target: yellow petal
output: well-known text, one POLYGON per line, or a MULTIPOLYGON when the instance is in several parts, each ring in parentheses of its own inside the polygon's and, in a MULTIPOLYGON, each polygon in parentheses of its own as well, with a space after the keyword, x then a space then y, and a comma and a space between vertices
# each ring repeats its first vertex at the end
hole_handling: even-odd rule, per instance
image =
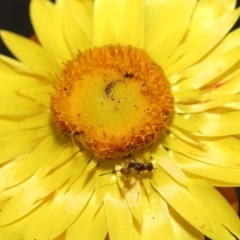
POLYGON ((184 79, 183 81, 173 87, 173 89, 179 90, 188 89, 197 89, 207 84, 228 70, 235 64, 239 61, 240 49, 240 47, 237 47, 221 55, 221 59, 217 56, 202 62, 190 68, 189 68, 181 73, 181 78, 184 79))
POLYGON ((2 175, 6 180, 7 178, 7 185, 4 187, 7 188, 13 186, 21 182, 30 177, 33 173, 37 171, 45 161, 47 161, 48 157, 43 158, 42 153, 44 152, 47 156, 53 151, 56 149, 59 143, 55 141, 55 136, 51 135, 42 140, 42 142, 38 145, 36 145, 36 147, 32 152, 27 155, 17 159, 16 160, 11 162, 0 169, 0 171, 2 175))
POLYGON ((169 210, 172 226, 176 237, 175 239, 194 240, 203 240, 205 239, 204 235, 197 230, 197 229, 192 226, 183 218, 171 207, 169 205, 169 210))
MULTIPOLYGON (((159 165, 162 168, 172 177, 181 184, 186 186, 187 185, 187 181, 183 172, 180 167, 176 164, 175 163, 167 151, 161 146, 160 146, 154 150, 151 155, 153 158, 159 165)), ((157 172, 157 169, 156 170, 157 172)))
POLYGON ((49 1, 33 0, 30 5, 30 15, 33 26, 38 39, 43 47, 55 55, 65 60, 71 59, 71 55, 70 50, 67 45, 64 35, 62 25, 62 19, 61 12, 58 8, 54 6, 54 4, 49 1), (51 19, 49 22, 49 17, 51 19))
POLYGON ((122 195, 120 190, 117 184, 111 184, 113 185, 109 188, 109 192, 106 195, 104 199, 105 214, 109 233, 109 236, 111 240, 120 240, 124 239, 128 240, 132 239, 133 233, 133 224, 132 215, 129 209, 126 201, 122 195))
POLYGON ((200 156, 204 155, 203 154, 203 148, 200 146, 193 145, 177 137, 173 134, 168 134, 170 135, 164 134, 162 134, 163 138, 161 140, 161 144, 168 149, 171 150, 178 152, 180 152, 187 155, 200 156))
POLYGON ((161 235, 161 239, 175 240, 176 238, 171 222, 171 217, 169 213, 168 205, 155 189, 154 190, 151 186, 151 194, 149 198, 144 195, 143 200, 143 220, 141 228, 141 231, 142 239, 150 239, 157 240, 161 235))
POLYGON ((48 126, 51 122, 50 115, 49 113, 45 113, 37 115, 36 115, 32 117, 27 118, 20 122, 18 122, 18 125, 19 129, 32 129, 40 127, 48 126))
POLYGON ((97 169, 96 169, 99 163, 98 160, 92 157, 90 159, 86 159, 84 160, 88 163, 86 164, 85 164, 83 169, 82 174, 87 174, 92 171, 94 171, 96 174, 97 170, 96 172, 97 169))
POLYGON ((19 73, 18 75, 14 73, 7 73, 4 71, 2 72, 0 72, 0 78, 2 79, 0 82, 0 96, 3 97, 10 97, 14 96, 14 97, 18 96, 19 98, 19 89, 23 88, 36 87, 42 87, 43 83, 36 79, 36 76, 34 76, 24 75, 19 73), (6 84, 7 82, 7 86, 6 88, 6 84))
POLYGON ((168 57, 176 47, 182 39, 186 31, 193 11, 195 6, 196 2, 195 0, 188 1, 188 7, 186 7, 186 3, 180 0, 174 1, 147 1, 146 6, 146 23, 147 29, 145 43, 145 47, 147 51, 150 55, 156 62, 160 64, 162 60, 168 57))
POLYGON ((190 121, 186 118, 185 118, 179 114, 175 113, 176 114, 173 114, 171 121, 171 125, 173 125, 181 129, 191 132, 199 132, 198 128, 194 125, 196 124, 192 124, 191 121, 190 121))
MULTIPOLYGON (((142 240, 142 237, 139 229, 140 227, 137 222, 137 220, 136 222, 134 218, 133 220, 133 226, 134 224, 133 233, 133 239, 136 240, 142 240)), ((110 240, 108 239, 106 238, 106 240, 110 240)))
POLYGON ((239 43, 240 33, 240 28, 239 28, 232 31, 230 32, 216 47, 208 56, 207 58, 211 58, 211 57, 219 55, 239 46, 240 42, 239 43))
POLYGON ((218 221, 214 222, 213 219, 209 219, 209 217, 204 208, 200 206, 196 198, 185 188, 178 184, 170 178, 167 174, 160 170, 155 175, 160 175, 154 178, 153 184, 156 189, 171 206, 184 218, 196 228, 203 233, 208 236, 214 239, 220 239, 222 235, 226 239, 233 240, 232 235, 227 231, 225 227, 217 222, 218 221))
POLYGON ((224 76, 221 77, 220 75, 219 80, 221 80, 209 88, 213 88, 211 89, 206 89, 202 97, 203 101, 204 101, 220 97, 224 95, 234 95, 239 93, 240 91, 240 85, 239 80, 240 70, 238 67, 238 65, 235 65, 236 70, 234 72, 230 73, 225 73, 224 76))
POLYGON ((97 239, 95 240, 100 240, 104 239, 107 234, 107 228, 105 214, 103 205, 101 205, 99 209, 96 210, 96 206, 94 204, 94 196, 93 196, 88 204, 88 207, 84 209, 80 215, 74 223, 68 228, 65 240, 74 240, 78 239, 81 235, 81 239, 88 240, 97 239))
POLYGON ((188 180, 189 184, 190 184, 189 187, 190 191, 193 195, 198 201, 201 206, 206 210, 208 217, 213 219, 213 221, 217 221, 218 223, 226 228, 237 237, 240 238, 240 221, 236 213, 229 203, 226 200, 215 188, 211 186, 205 181, 200 179, 193 178, 188 180))
MULTIPOLYGON (((110 188, 111 184, 115 184, 116 180, 116 175, 108 174, 107 174, 103 176, 99 176, 98 179, 96 186, 94 195, 95 201, 95 207, 98 208, 102 205, 105 195, 109 190, 109 186, 110 188)), ((113 169, 113 163, 112 163, 109 161, 101 161, 99 167, 98 171, 99 175, 101 174, 110 173, 116 169, 113 169)))
POLYGON ((19 126, 17 125, 15 121, 6 120, 0 119, 0 138, 4 136, 10 135, 14 133, 15 133, 20 130, 19 126))
MULTIPOLYGON (((48 171, 45 169, 45 171, 41 169, 45 175, 38 172, 37 174, 38 178, 35 185, 31 186, 31 190, 35 190, 36 197, 35 195, 35 201, 41 200, 45 197, 46 197, 55 191, 63 186, 65 182, 69 180, 76 169, 77 167, 77 162, 76 160, 75 162, 73 158, 70 158, 66 163, 59 168, 52 170, 54 169, 52 169, 48 171)), ((24 196, 27 197, 29 193, 24 196)))
MULTIPOLYGON (((176 72, 183 70, 192 65, 198 60, 200 59, 207 53, 223 38, 233 25, 236 21, 238 19, 240 10, 239 9, 231 12, 226 12, 221 16, 214 16, 212 19, 211 10, 215 11, 214 6, 213 9, 210 8, 210 18, 206 17, 206 13, 204 13, 204 17, 200 16, 196 17, 197 24, 192 23, 194 27, 190 27, 189 36, 181 46, 179 46, 170 59, 163 63, 162 64, 164 68, 167 75, 170 75, 176 72), (202 19, 205 19, 206 22, 203 22, 202 19), (192 30, 193 34, 190 34, 192 30)), ((198 15, 198 9, 193 13, 198 15)), ((203 8, 207 11, 207 7, 203 8)), ((208 3, 211 5, 211 2, 208 3)), ((205 1, 206 3, 209 1, 205 1)))
MULTIPOLYGON (((178 25, 178 27, 172 32, 166 31, 166 34, 170 34, 168 36, 162 39, 158 43, 153 49, 147 51, 152 59, 157 63, 164 67, 164 62, 165 58, 168 58, 171 52, 173 52, 181 40, 184 35, 187 28, 187 25, 178 25)), ((156 25, 153 29, 152 31, 158 31, 155 29, 158 29, 157 22, 156 25)), ((170 75, 166 70, 165 74, 168 76, 170 75)), ((148 34, 146 37, 145 41, 147 41, 148 34)), ((151 47, 151 43, 149 43, 149 48, 151 47)))
MULTIPOLYGON (((206 0, 204 0, 198 3, 198 4, 191 23, 191 27, 196 29, 200 28, 204 28, 205 25, 210 26, 207 24, 210 24, 220 17, 224 15, 226 12, 230 12, 234 10, 235 9, 236 1, 234 0, 214 0, 210 1, 206 0)), ((194 32, 191 33, 194 34, 194 32)))
POLYGON ((197 137, 192 134, 191 132, 183 131, 182 130, 177 128, 172 125, 168 127, 167 127, 174 135, 181 139, 194 145, 199 145, 200 147, 200 143, 197 137))
MULTIPOLYGON (((77 154, 67 150, 71 147, 68 147, 61 152, 62 154, 60 155, 58 165, 54 164, 57 168, 48 168, 49 165, 46 163, 44 164, 45 166, 39 169, 38 173, 44 172, 47 174, 39 177, 37 184, 34 186, 37 190, 36 201, 44 197, 56 190, 59 186, 60 188, 64 185, 65 189, 71 188, 74 183, 78 180, 81 175, 82 170, 87 163, 85 158, 84 158, 83 154, 77 154), (63 160, 64 157, 64 162, 63 160)), ((48 161, 50 163, 53 155, 52 154, 48 161)), ((60 151, 55 151, 55 154, 60 153, 60 151)), ((57 159, 52 159, 55 160, 57 159)))
POLYGON ((55 195, 51 202, 50 201, 47 205, 40 208, 33 221, 26 231, 26 239, 53 239, 59 235, 67 229, 73 222, 82 210, 86 205, 93 191, 96 181, 96 175, 90 173, 88 177, 84 176, 78 179, 68 191, 64 190, 64 188, 55 195))
MULTIPOLYGON (((85 0, 80 1, 76 0, 68 1, 61 0, 56 2, 56 7, 60 9, 61 10, 63 14, 67 14, 69 16, 77 23, 79 27, 78 28, 83 30, 82 34, 86 36, 89 41, 92 39, 93 19, 93 6, 95 3, 93 5, 93 1, 85 0)), ((65 36, 66 38, 68 34, 66 31, 65 36)), ((79 39, 77 40, 81 41, 83 40, 79 39)), ((75 36, 79 36, 78 34, 75 36)), ((71 27, 70 24, 69 27, 71 27)))
POLYGON ((0 145, 2 146, 1 153, 1 160, 0 158, 1 163, 3 163, 10 160, 28 153, 32 151, 39 143, 41 139, 53 133, 51 127, 47 126, 48 127, 44 127, 33 130, 22 130, 8 136, 0 138, 0 145))
POLYGON ((16 97, 1 97, 0 100, 1 104, 0 105, 0 114, 3 116, 11 116, 15 117, 20 116, 29 116, 42 113, 46 110, 45 109, 44 107, 39 105, 35 102, 27 99, 28 98, 16 97))
MULTIPOLYGON (((32 41, 19 35, 9 32, 5 31, 1 31, 1 35, 3 40, 6 45, 10 50, 19 60, 25 64, 37 74, 41 75, 39 76, 44 76, 50 79, 54 76, 55 73, 60 71, 60 67, 59 66, 52 55, 39 45, 32 41)), ((33 0, 35 1, 33 2, 37 1, 39 0, 33 0)), ((55 46, 56 48, 56 44, 55 42, 55 46)), ((48 1, 43 1, 46 2, 48 1)))
POLYGON ((151 183, 151 179, 143 178, 142 177, 142 182, 145 190, 148 196, 149 197, 150 197, 152 188, 151 183))
POLYGON ((24 182, 22 183, 17 185, 10 188, 6 189, 2 191, 1 190, 0 196, 0 200, 2 205, 1 208, 2 210, 3 208, 7 203, 11 197, 15 196, 19 191, 21 191, 22 187, 23 189, 27 183, 28 182, 24 182))
POLYGON ((0 67, 2 71, 0 72, 9 73, 28 73, 28 75, 31 71, 26 67, 26 65, 14 59, 0 54, 0 67))
POLYGON ((94 22, 93 27, 94 25, 93 34, 93 45, 96 46, 100 46, 108 44, 112 44, 117 43, 117 37, 119 33, 122 23, 124 17, 124 4, 127 0, 118 0, 114 1, 110 0, 103 1, 99 0, 94 1, 94 22))
POLYGON ((239 168, 240 166, 239 153, 240 151, 238 146, 240 141, 238 138, 229 136, 224 138, 217 137, 213 138, 201 137, 199 135, 199 140, 201 141, 201 145, 197 148, 202 151, 197 152, 194 148, 191 149, 190 145, 179 139, 175 142, 179 144, 180 148, 182 145, 182 149, 173 146, 174 139, 170 137, 164 138, 167 140, 165 145, 165 141, 163 145, 172 150, 186 155, 192 157, 192 158, 206 163, 210 163, 213 165, 231 168, 239 168), (187 149, 183 149, 184 146, 187 149))
POLYGON ((184 218, 196 228, 204 233, 211 232, 211 227, 205 214, 203 210, 199 208, 199 206, 194 197, 190 194, 188 190, 180 185, 176 182, 166 173, 162 169, 158 169, 154 175, 152 183, 154 187, 165 200, 169 204, 184 218))
POLYGON ((228 109, 220 108, 217 110, 213 110, 207 111, 200 113, 190 114, 185 117, 191 122, 195 124, 202 133, 208 136, 226 136, 231 135, 240 134, 240 126, 239 122, 240 116, 240 112, 238 111, 229 111, 228 109))
MULTIPOLYGON (((13 197, 4 208, 1 215, 3 218, 0 223, 3 224, 7 221, 11 222, 25 215, 35 207, 36 207, 36 202, 40 203, 42 198, 46 197, 54 191, 59 187, 63 185, 76 169, 78 161, 70 158, 70 161, 68 161, 59 168, 54 170, 52 169, 41 169, 32 177, 26 180, 27 184, 22 181, 24 176, 21 176, 20 171, 12 170, 17 172, 15 173, 10 171, 9 175, 14 175, 15 179, 11 176, 10 178, 6 178, 8 186, 7 190, 0 193, 0 200, 5 199, 11 197, 13 197), (11 191, 13 185, 17 184, 18 181, 20 181, 20 188, 14 189, 16 187, 13 187, 13 191, 11 191), (8 190, 11 186, 10 191, 8 190), (19 178, 16 176, 19 175, 19 178), (31 191, 28 190, 31 189, 31 191)), ((0 170, 5 175, 6 167, 0 170)), ((24 173, 25 175, 28 173, 24 173)), ((6 169, 9 170, 9 168, 6 169)))
POLYGON ((216 99, 215 99, 201 103, 191 104, 184 104, 176 103, 175 106, 175 110, 179 113, 193 113, 202 112, 211 109, 219 107, 223 107, 222 106, 232 102, 237 101, 240 99, 240 95, 235 95, 231 96, 231 95, 229 96, 223 96, 216 99))
POLYGON ((211 182, 211 179, 216 180, 220 183, 216 186, 238 186, 240 183, 240 169, 234 168, 225 168, 213 165, 211 163, 204 163, 199 161, 195 159, 182 154, 180 154, 176 152, 172 152, 171 154, 174 160, 180 165, 183 170, 194 174, 198 176, 204 177, 209 179, 211 182))
POLYGON ((91 46, 90 42, 83 31, 77 23, 77 22, 70 17, 65 17, 64 21, 63 22, 63 29, 65 33, 65 38, 71 52, 71 54, 73 57, 77 55, 78 50, 80 51, 84 51, 90 48, 91 46))
POLYGON ((240 153, 240 149, 239 147, 240 143, 240 139, 233 136, 229 136, 227 137, 211 138, 209 139, 205 138, 201 139, 203 144, 204 151, 202 155, 203 159, 201 160, 207 159, 205 161, 214 165, 219 166, 233 168, 240 168, 240 158, 239 160, 240 153))
POLYGON ((1 227, 16 221, 20 218, 27 214, 41 203, 41 201, 35 202, 35 191, 31 192, 31 194, 29 194, 29 188, 30 190, 35 180, 36 179, 32 178, 29 183, 24 186, 13 198, 11 198, 1 211, 0 221, 0 225, 1 227))
MULTIPOLYGON (((66 137, 58 136, 58 145, 47 157, 46 161, 42 163, 41 170, 48 169, 53 169, 57 168, 62 165, 69 159, 73 159, 77 158, 81 161, 86 161, 85 154, 80 154, 78 148, 73 146, 69 139, 66 137)), ((86 165, 83 164, 83 166, 81 166, 82 168, 86 165)))
POLYGON ((94 45, 100 46, 106 44, 117 44, 138 46, 143 37, 144 31, 144 6, 142 1, 137 0, 129 1, 125 0, 109 1, 99 1, 99 0, 94 3, 95 10, 94 8, 94 45), (108 9, 108 11, 105 10, 108 9))
POLYGON ((45 84, 47 85, 43 85, 35 87, 22 88, 18 91, 21 95, 33 100, 37 103, 38 103, 44 106, 49 107, 50 101, 50 95, 53 91, 53 86, 51 85, 45 84))
POLYGON ((124 1, 124 6, 123 17, 120 31, 119 32, 119 36, 117 33, 118 39, 118 43, 124 45, 140 46, 139 45, 141 40, 142 40, 144 33, 145 20, 144 11, 144 2, 140 0, 130 0, 132 1, 126 0, 122 0, 123 3, 124 1))
POLYGON ((240 102, 238 99, 237 101, 226 104, 226 107, 234 110, 240 110, 240 102))
POLYGON ((47 159, 42 157, 39 151, 43 151, 47 154, 56 147, 56 143, 53 141, 53 137, 47 137, 42 143, 39 147, 26 157, 14 162, 7 165, 3 168, 1 170, 3 174, 7 174, 7 170, 9 172, 9 176, 5 179, 8 179, 6 187, 11 187, 19 182, 21 183, 28 178, 28 182, 8 203, 4 208, 1 213, 1 219, 0 221, 3 226, 7 222, 12 222, 25 215, 40 203, 41 198, 45 197, 48 195, 58 187, 62 185, 71 175, 76 166, 76 161, 69 161, 64 164, 62 164, 61 168, 53 170, 51 169, 41 169, 40 166, 47 159), (40 169, 38 173, 36 169, 40 169), (34 176, 34 172, 37 172, 34 176))
POLYGON ((28 240, 25 237, 26 229, 28 229, 29 224, 31 224, 34 214, 34 212, 32 215, 25 218, 21 219, 21 221, 18 221, 13 224, 8 225, 0 228, 0 239, 16 240, 17 239, 24 239, 28 240))
POLYGON ((142 210, 142 195, 146 193, 144 192, 142 192, 141 189, 140 182, 136 179, 133 177, 131 177, 127 179, 124 179, 124 186, 122 187, 124 195, 130 210, 132 214, 138 223, 139 224, 141 224, 142 220, 143 213, 142 210))
MULTIPOLYGON (((179 88, 181 89, 179 92, 178 88, 177 90, 175 90, 175 87, 174 85, 172 89, 172 95, 173 93, 175 102, 193 102, 197 101, 202 98, 202 96, 203 92, 201 90, 197 89, 186 90, 179 88)), ((177 89, 178 87, 177 85, 176 87, 177 89)))

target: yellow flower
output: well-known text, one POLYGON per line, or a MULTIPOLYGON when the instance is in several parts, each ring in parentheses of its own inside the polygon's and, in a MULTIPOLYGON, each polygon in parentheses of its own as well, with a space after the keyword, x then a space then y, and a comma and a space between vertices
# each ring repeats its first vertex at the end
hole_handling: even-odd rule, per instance
MULTIPOLYGON (((104 239, 108 233, 111 240, 125 239, 204 239, 203 235, 220 240, 234 239, 233 235, 240 239, 240 221, 232 208, 214 187, 240 186, 240 96, 240 28, 227 34, 239 16, 239 9, 235 9, 235 0, 215 0, 188 1, 178 0, 167 1, 147 0, 118 0, 113 1, 101 0, 58 0, 56 4, 43 0, 32 0, 30 11, 32 22, 40 45, 10 32, 1 31, 1 35, 5 43, 19 61, 0 56, 1 79, 0 86, 0 133, 1 153, 0 184, 1 188, 0 239, 47 240, 104 239), (132 158, 98 159, 86 150, 80 150, 76 143, 75 135, 68 134, 72 139, 59 132, 53 122, 50 107, 52 95, 56 94, 54 87, 67 65, 68 60, 73 63, 78 50, 82 52, 95 47, 99 48, 110 44, 116 46, 131 46, 145 51, 156 64, 161 66, 171 86, 171 91, 174 98, 174 111, 155 143, 147 148, 133 152, 134 163, 132 158), (141 164, 144 168, 138 173, 129 164, 141 164), (109 171, 114 173, 101 176, 109 171)), ((129 78, 132 73, 126 73, 129 78)))

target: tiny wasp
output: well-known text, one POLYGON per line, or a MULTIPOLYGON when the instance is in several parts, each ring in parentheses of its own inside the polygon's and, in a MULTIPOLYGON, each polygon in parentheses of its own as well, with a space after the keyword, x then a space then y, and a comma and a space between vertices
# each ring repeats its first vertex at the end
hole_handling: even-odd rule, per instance
POLYGON ((112 173, 121 172, 121 174, 127 177, 132 173, 132 169, 133 169, 139 173, 144 171, 146 170, 150 172, 151 172, 151 171, 156 169, 151 162, 147 163, 143 163, 134 161, 131 161, 127 167, 122 167, 121 169, 106 173, 98 175, 101 176, 106 175, 112 173))

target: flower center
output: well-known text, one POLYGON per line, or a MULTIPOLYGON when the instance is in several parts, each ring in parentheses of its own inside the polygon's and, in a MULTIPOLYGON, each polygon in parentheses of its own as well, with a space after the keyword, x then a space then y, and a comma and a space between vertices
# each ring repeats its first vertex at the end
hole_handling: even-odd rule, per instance
POLYGON ((56 93, 52 95, 51 108, 54 121, 60 131, 74 139, 74 142, 90 151, 96 158, 114 158, 126 156, 153 143, 159 134, 173 110, 173 97, 172 97, 169 84, 165 77, 161 68, 154 62, 149 57, 145 51, 129 46, 125 47, 119 45, 115 46, 106 46, 89 50, 83 53, 79 53, 75 59, 68 62, 59 77, 59 81, 56 87, 56 93))

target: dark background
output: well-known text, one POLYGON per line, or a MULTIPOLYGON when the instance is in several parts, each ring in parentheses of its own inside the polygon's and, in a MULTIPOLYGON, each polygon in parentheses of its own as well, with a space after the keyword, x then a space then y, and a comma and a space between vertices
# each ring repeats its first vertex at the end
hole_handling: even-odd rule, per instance
MULTIPOLYGON (((30 0, 0 0, 0 29, 8 30, 25 36, 30 37, 33 33, 33 29, 30 22, 29 14, 29 10, 28 8, 30 0)), ((0 40, 0 53, 5 55, 12 56, 11 54, 2 42, 1 37, 0 40)), ((240 18, 233 28, 234 29, 238 27, 240 27, 240 18)), ((240 198, 240 188, 237 188, 238 198, 239 200, 240 198)), ((240 6, 240 0, 237 1, 237 6, 240 6)))
MULTIPOLYGON (((33 33, 33 29, 30 22, 29 13, 29 4, 30 0, 0 0, 0 29, 8 30, 25 36, 30 37, 33 33)), ((4 45, 0 37, 0 53, 10 56, 12 56, 12 55, 4 45)), ((50 1, 54 2, 54 0, 50 1)))

